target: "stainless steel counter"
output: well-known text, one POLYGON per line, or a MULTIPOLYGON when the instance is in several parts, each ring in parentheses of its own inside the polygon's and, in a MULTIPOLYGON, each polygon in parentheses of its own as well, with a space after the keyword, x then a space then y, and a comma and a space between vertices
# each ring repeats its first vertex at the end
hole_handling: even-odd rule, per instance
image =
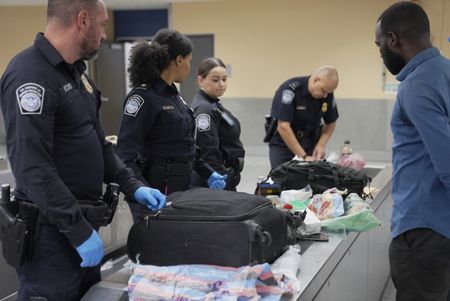
MULTIPOLYGON (((364 170, 366 174, 373 177, 372 186, 379 190, 373 193, 373 200, 367 200, 370 204, 376 215, 383 223, 383 227, 360 233, 330 233, 330 242, 313 242, 302 254, 300 271, 297 275, 302 289, 292 298, 286 298, 282 300, 301 300, 308 301, 312 300, 323 301, 333 300, 338 301, 346 301, 379 300, 389 276, 388 255, 390 220, 390 215, 392 204, 390 195, 391 189, 391 166, 373 166, 369 166, 364 170)), ((86 301, 101 300, 127 300, 126 286, 130 273, 127 268, 123 268, 92 288, 82 300, 86 301)))
POLYGON ((367 169, 367 174, 371 175, 378 170, 378 174, 374 177, 371 186, 379 190, 373 194, 373 200, 367 199, 376 215, 383 223, 382 227, 361 233, 352 232, 348 234, 342 233, 331 233, 329 243, 318 242, 313 244, 302 254, 300 271, 298 275, 302 290, 294 296, 293 300, 302 300, 306 301, 315 300, 319 301, 323 300, 346 301, 379 300, 389 276, 388 249, 390 238, 390 219, 392 203, 390 194, 391 190, 391 176, 392 170, 390 166, 374 166, 367 169))

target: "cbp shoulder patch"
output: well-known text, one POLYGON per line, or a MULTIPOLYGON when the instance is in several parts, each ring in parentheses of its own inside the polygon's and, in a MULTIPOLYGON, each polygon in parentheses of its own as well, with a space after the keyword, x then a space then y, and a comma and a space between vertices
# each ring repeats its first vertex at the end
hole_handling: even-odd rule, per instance
POLYGON ((293 99, 294 99, 295 94, 292 90, 286 89, 287 90, 283 90, 282 95, 282 103, 285 104, 289 105, 291 104, 293 99))
POLYGON ((41 114, 44 100, 45 90, 43 87, 38 84, 34 83, 27 83, 20 86, 16 91, 16 95, 19 107, 22 115, 41 114))
POLYGON ((210 130, 210 116, 207 114, 201 114, 196 117, 196 125, 199 132, 208 131, 210 130))
POLYGON ((131 95, 127 100, 125 107, 124 114, 129 116, 136 117, 140 109, 144 103, 144 99, 141 96, 137 95, 131 95))

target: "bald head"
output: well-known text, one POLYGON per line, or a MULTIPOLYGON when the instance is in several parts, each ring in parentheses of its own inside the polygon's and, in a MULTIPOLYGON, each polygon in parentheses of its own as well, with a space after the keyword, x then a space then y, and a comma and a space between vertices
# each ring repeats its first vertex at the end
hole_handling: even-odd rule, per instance
POLYGON ((330 94, 334 92, 338 85, 338 72, 333 66, 325 65, 318 68, 311 76, 309 80, 308 87, 309 92, 313 97, 317 99, 326 98, 330 94))
POLYGON ((327 80, 335 82, 337 87, 338 79, 338 73, 336 69, 332 66, 328 65, 325 65, 320 67, 312 74, 314 74, 323 78, 327 80))
POLYGON ((60 24, 67 27, 76 21, 77 14, 82 10, 86 10, 95 17, 97 6, 99 0, 48 0, 47 17, 47 21, 57 20, 60 24))

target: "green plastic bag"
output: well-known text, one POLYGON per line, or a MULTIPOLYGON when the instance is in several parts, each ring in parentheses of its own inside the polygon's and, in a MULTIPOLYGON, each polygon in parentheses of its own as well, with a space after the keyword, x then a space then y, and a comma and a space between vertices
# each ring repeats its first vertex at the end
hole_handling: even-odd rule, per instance
POLYGON ((381 221, 378 219, 370 209, 365 209, 361 211, 356 213, 355 213, 321 221, 322 228, 331 231, 340 231, 343 229, 348 232, 352 231, 357 232, 361 232, 368 231, 374 228, 382 225, 381 221))

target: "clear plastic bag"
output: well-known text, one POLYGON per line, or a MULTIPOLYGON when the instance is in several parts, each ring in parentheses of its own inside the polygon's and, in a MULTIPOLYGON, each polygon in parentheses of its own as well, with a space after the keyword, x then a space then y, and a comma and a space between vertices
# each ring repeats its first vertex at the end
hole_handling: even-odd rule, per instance
POLYGON ((366 165, 365 160, 361 154, 357 153, 353 153, 351 154, 347 155, 342 155, 336 163, 338 165, 345 167, 350 167, 356 170, 361 170, 366 165))
POLYGON ((297 274, 300 269, 301 258, 300 251, 300 245, 291 245, 288 250, 279 257, 276 261, 271 264, 271 269, 273 274, 277 276, 278 275, 283 275, 291 280, 293 285, 294 290, 297 291, 300 289, 300 284, 297 278, 297 274))
POLYGON ((369 204, 363 201, 362 198, 355 193, 351 193, 345 198, 344 204, 345 214, 339 217, 334 218, 326 220, 322 220, 321 224, 322 228, 332 231, 340 231, 344 228, 346 232, 354 231, 357 232, 361 232, 368 231, 374 228, 382 225, 381 221, 375 216, 369 204))
POLYGON ((346 194, 346 191, 341 191, 336 188, 332 188, 327 190, 322 194, 318 194, 314 195, 312 201, 309 203, 308 208, 315 213, 317 217, 321 220, 338 217, 344 214, 344 210, 342 194, 346 194))

